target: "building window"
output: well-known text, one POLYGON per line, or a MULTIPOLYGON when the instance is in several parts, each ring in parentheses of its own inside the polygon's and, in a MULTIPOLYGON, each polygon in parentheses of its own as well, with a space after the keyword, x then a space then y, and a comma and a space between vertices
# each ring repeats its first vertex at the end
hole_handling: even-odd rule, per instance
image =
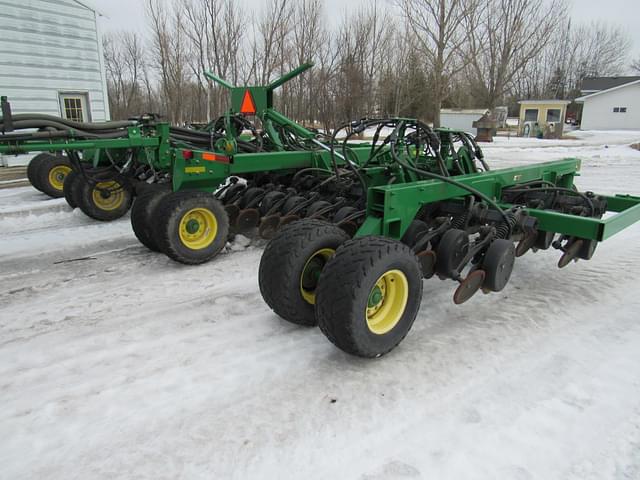
POLYGON ((81 101, 80 97, 72 98, 63 98, 64 104, 65 118, 75 121, 79 122, 83 122, 83 113, 81 101))
POLYGON ((614 113, 618 113, 620 112, 620 108, 618 107, 614 107, 613 110, 614 113))
POLYGON ((561 110, 559 109, 551 109, 547 110, 547 115, 546 122, 549 123, 556 123, 560 122, 561 118, 561 110))
POLYGON ((525 112, 525 116, 524 121, 527 122, 537 122, 538 120, 538 109, 526 109, 525 112))
POLYGON ((88 107, 89 104, 87 94, 83 93, 65 93, 61 92, 59 95, 61 112, 62 116, 69 120, 77 122, 87 122, 91 121, 91 116, 88 107))
POLYGON ((620 107, 620 113, 625 113, 627 112, 627 108, 625 107, 620 107))

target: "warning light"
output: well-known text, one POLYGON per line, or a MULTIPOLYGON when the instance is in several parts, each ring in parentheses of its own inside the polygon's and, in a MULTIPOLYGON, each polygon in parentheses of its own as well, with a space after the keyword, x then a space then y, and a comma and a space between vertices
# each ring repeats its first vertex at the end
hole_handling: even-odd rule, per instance
POLYGON ((241 106, 240 113, 247 115, 254 115, 257 113, 256 106, 250 91, 246 89, 241 106))
POLYGON ((228 164, 230 163, 230 161, 229 157, 209 152, 203 152, 202 155, 202 159, 206 161, 210 161, 228 164))

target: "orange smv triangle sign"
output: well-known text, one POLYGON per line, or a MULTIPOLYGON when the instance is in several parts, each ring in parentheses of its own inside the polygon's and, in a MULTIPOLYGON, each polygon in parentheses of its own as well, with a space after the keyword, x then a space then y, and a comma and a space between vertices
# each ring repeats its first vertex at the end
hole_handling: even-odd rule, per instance
POLYGON ((240 113, 247 115, 256 115, 256 106, 252 96, 249 90, 246 90, 243 99, 241 106, 240 113))

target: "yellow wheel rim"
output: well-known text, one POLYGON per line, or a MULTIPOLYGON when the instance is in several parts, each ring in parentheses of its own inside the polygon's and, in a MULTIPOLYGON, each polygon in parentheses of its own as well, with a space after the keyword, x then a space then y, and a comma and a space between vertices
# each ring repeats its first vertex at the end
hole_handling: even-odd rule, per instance
POLYGON ((318 280, 321 272, 328 260, 335 254, 335 250, 330 248, 326 248, 316 251, 306 262, 301 275, 300 282, 300 291, 303 298, 306 302, 312 305, 315 305, 316 299, 316 289, 318 280))
POLYGON ((92 195, 92 200, 96 207, 104 211, 112 211, 120 208, 125 201, 125 197, 126 193, 119 183, 115 181, 110 181, 106 182, 100 182, 93 188, 92 195))
POLYGON ((369 295, 368 304, 366 310, 366 317, 367 325, 371 332, 378 335, 382 335, 391 331, 399 322, 405 310, 408 300, 409 288, 407 278, 403 272, 399 270, 390 270, 381 276, 376 282, 369 295))
POLYGON ((218 222, 213 212, 205 208, 195 208, 190 210, 182 217, 179 227, 179 234, 182 244, 188 248, 194 250, 201 250, 210 246, 216 238, 218 230, 218 222))
POLYGON ((69 166, 63 165, 58 165, 50 169, 48 179, 49 179, 49 183, 54 189, 59 191, 63 191, 63 187, 64 181, 66 177, 72 170, 69 166))

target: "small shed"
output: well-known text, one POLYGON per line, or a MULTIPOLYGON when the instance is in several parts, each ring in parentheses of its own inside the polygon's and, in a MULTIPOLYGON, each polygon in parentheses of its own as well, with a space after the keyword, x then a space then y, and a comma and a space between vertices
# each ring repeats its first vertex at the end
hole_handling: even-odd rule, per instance
POLYGON ((541 131, 545 138, 561 138, 566 115, 567 105, 571 102, 564 100, 523 100, 519 102, 520 106, 519 129, 519 135, 524 136, 535 136, 541 131))
POLYGON ((640 129, 640 77, 627 77, 628 82, 588 94, 576 99, 577 103, 583 103, 583 108, 581 124, 581 128, 585 130, 607 130, 640 129))
POLYGON ((473 133, 474 131, 473 123, 477 121, 490 111, 487 109, 441 109, 440 114, 440 122, 443 127, 473 133))

